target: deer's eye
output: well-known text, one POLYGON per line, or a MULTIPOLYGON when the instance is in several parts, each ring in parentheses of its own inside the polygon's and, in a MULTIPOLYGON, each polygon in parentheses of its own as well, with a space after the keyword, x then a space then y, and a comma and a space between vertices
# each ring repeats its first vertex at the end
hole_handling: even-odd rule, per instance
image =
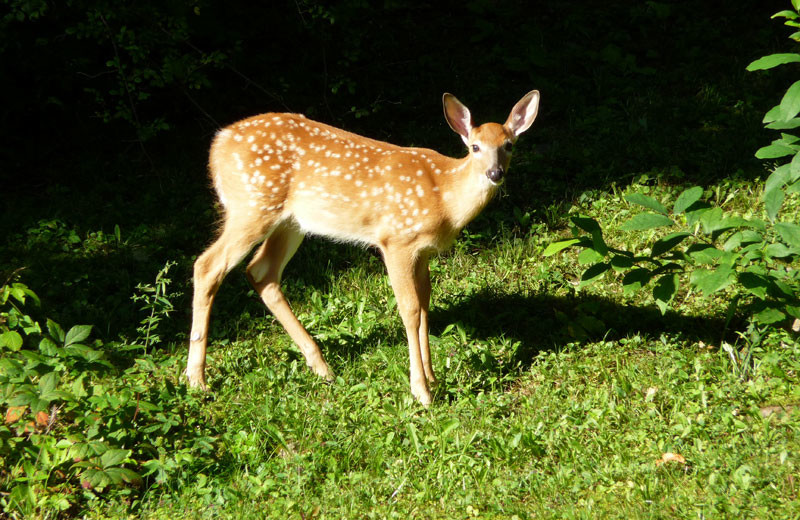
POLYGON ((507 141, 504 146, 505 151, 509 153, 511 152, 513 148, 513 144, 509 141, 507 141))
POLYGON ((476 144, 473 144, 472 146, 472 150, 475 154, 476 153, 480 151, 480 147, 476 144))

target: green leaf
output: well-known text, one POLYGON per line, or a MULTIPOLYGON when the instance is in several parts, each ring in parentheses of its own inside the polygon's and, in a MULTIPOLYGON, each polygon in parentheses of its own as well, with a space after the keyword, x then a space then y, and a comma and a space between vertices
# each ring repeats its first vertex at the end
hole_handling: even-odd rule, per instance
POLYGON ((795 289, 791 286, 787 284, 782 280, 778 279, 775 277, 777 273, 773 270, 770 274, 770 279, 775 288, 784 294, 781 296, 792 298, 796 297, 796 293, 795 289))
POLYGON ((693 244, 685 251, 697 264, 713 264, 722 258, 725 252, 709 244, 693 244))
POLYGON ((453 430, 459 427, 461 423, 458 419, 454 418, 450 418, 443 423, 442 428, 441 437, 445 437, 453 430))
POLYGON ((666 215, 668 212, 666 208, 663 205, 653 198, 639 193, 631 193, 633 194, 625 195, 625 199, 632 203, 638 204, 645 207, 653 210, 659 213, 666 215))
POLYGON ((700 223, 703 227, 703 232, 709 235, 715 232, 733 228, 749 226, 749 222, 741 217, 723 217, 722 208, 716 207, 718 208, 712 208, 704 213, 700 218, 700 223))
POLYGON ((760 159, 770 159, 782 157, 797 153, 796 149, 780 141, 776 141, 771 144, 761 148, 756 152, 755 156, 760 159))
POLYGON ((105 470, 105 472, 115 484, 120 484, 123 482, 136 485, 137 486, 141 485, 142 479, 140 475, 131 469, 118 467, 113 467, 105 470))
POLYGON ((612 267, 615 271, 623 271, 628 269, 633 266, 633 260, 631 256, 617 254, 612 257, 610 262, 612 267))
MULTIPOLYGON (((792 171, 796 163, 795 159, 800 156, 800 154, 797 154, 791 163, 782 165, 774 170, 767 179, 764 186, 765 196, 766 197, 767 193, 777 189, 780 190, 789 181, 792 171)), ((798 162, 798 166, 800 166, 800 162, 798 162)))
MULTIPOLYGON (((800 127, 800 118, 796 117, 785 121, 781 120, 774 120, 765 126, 766 128, 776 130, 791 130, 800 127)), ((778 110, 779 111, 781 107, 777 106, 778 110)), ((765 115, 765 124, 767 118, 765 115)))
POLYGON ((42 354, 46 356, 53 357, 61 355, 63 351, 48 337, 43 337, 39 344, 39 350, 42 354))
MULTIPOLYGON (((793 182, 796 180, 800 179, 800 154, 796 154, 792 159, 789 165, 783 165, 775 169, 779 170, 788 166, 789 176, 786 182, 793 182)), ((765 187, 765 189, 771 189, 771 187, 765 187)))
POLYGON ((742 236, 742 244, 750 244, 759 242, 763 241, 763 236, 759 233, 755 231, 749 230, 744 230, 741 232, 742 236))
POLYGON ((775 227, 785 244, 790 246, 795 249, 800 250, 800 225, 784 222, 775 223, 775 227))
POLYGON ((29 511, 32 511, 36 505, 36 495, 32 486, 25 484, 16 484, 11 490, 9 496, 10 502, 24 514, 29 511))
POLYGON ((704 234, 710 234, 718 229, 723 220, 723 210, 719 207, 713 207, 707 211, 701 216, 700 221, 704 234))
POLYGON ((669 307, 668 304, 677 292, 679 284, 679 278, 677 274, 666 274, 659 278, 654 287, 653 292, 653 296, 663 316, 669 307))
POLYGON ((698 269, 692 272, 690 279, 691 284, 701 290, 704 294, 709 295, 726 287, 733 281, 734 276, 734 272, 732 267, 728 265, 721 265, 712 270, 706 269, 698 269))
POLYGON ((620 226, 620 229, 628 231, 635 231, 644 230, 666 226, 670 226, 675 224, 671 219, 662 214, 648 213, 641 213, 636 215, 631 219, 620 226))
POLYGON ((748 292, 761 299, 766 298, 768 290, 771 284, 768 279, 763 276, 750 272, 739 273, 738 280, 742 287, 748 292))
POLYGON ((773 19, 779 17, 781 17, 789 19, 797 19, 799 15, 795 12, 790 10, 784 10, 774 14, 771 18, 773 19))
POLYGON ((781 310, 774 307, 768 307, 753 315, 753 319, 758 323, 762 325, 769 325, 783 320, 786 318, 786 314, 781 310))
POLYGON ((796 253, 794 249, 790 248, 785 245, 781 243, 775 243, 768 245, 765 249, 766 254, 771 257, 776 258, 783 258, 791 256, 796 253))
POLYGON ((599 228, 591 232, 592 238, 592 242, 595 251, 603 257, 608 254, 608 247, 604 240, 602 234, 602 232, 599 228))
POLYGON ((102 454, 100 462, 103 468, 108 468, 113 466, 117 466, 120 464, 130 456, 132 452, 131 450, 115 449, 109 449, 102 454))
POLYGON ((626 274, 622 281, 624 294, 631 295, 649 283, 651 276, 650 270, 643 268, 637 268, 626 274))
POLYGON ((586 217, 572 217, 571 220, 577 227, 589 233, 596 231, 601 229, 599 223, 595 219, 586 217))
POLYGON ((783 204, 784 195, 783 190, 777 189, 772 189, 774 190, 764 192, 764 208, 767 212, 767 216, 770 220, 774 221, 783 204))
POLYGON ((12 351, 19 351, 23 344, 23 338, 18 332, 14 331, 6 331, 0 335, 0 347, 5 347, 12 351))
POLYGON ((781 112, 781 120, 786 121, 795 117, 800 111, 800 80, 792 84, 787 91, 782 99, 780 104, 781 112))
POLYGON ((599 263, 590 267, 582 274, 581 281, 581 286, 587 285, 600 278, 610 267, 610 263, 599 263))
POLYGON ((65 336, 64 332, 60 325, 52 320, 48 318, 47 321, 47 327, 50 334, 53 339, 60 343, 63 343, 65 336))
POLYGON ((595 263, 600 261, 605 257, 599 253, 595 250, 591 248, 587 248, 582 251, 578 256, 578 263, 582 265, 586 265, 595 263))
POLYGON ((81 357, 86 360, 91 362, 101 358, 103 354, 102 351, 99 351, 82 344, 73 344, 64 348, 65 353, 72 357, 81 357))
POLYGON ((693 228, 699 221, 703 214, 711 209, 711 207, 708 203, 701 201, 697 201, 685 210, 686 221, 687 227, 693 228))
POLYGON ((762 119, 762 123, 772 123, 782 119, 782 114, 780 105, 776 105, 769 110, 762 119))
POLYGON ((793 53, 776 53, 758 59, 754 61, 747 66, 747 71, 764 70, 772 68, 776 66, 789 63, 800 62, 800 55, 793 53))
POLYGON ((672 233, 660 239, 654 243, 652 250, 652 256, 659 256, 669 251, 679 244, 688 237, 692 235, 687 232, 675 232, 677 233, 672 233))
POLYGON ((277 444, 283 448, 287 452, 293 452, 286 442, 285 438, 280 430, 276 426, 269 422, 265 427, 265 431, 272 440, 277 444))
POLYGON ((782 143, 788 145, 796 144, 800 139, 800 137, 790 134, 785 133, 781 133, 781 138, 772 142, 778 143, 782 143))
POLYGON ((64 342, 65 346, 69 346, 73 344, 78 343, 89 337, 90 333, 91 333, 92 325, 76 325, 71 328, 67 333, 64 342))
POLYGON ((673 213, 678 214, 682 213, 694 203, 702 197, 703 193, 703 188, 696 186, 685 190, 679 195, 674 204, 673 209, 673 213))
POLYGON ((740 231, 733 234, 727 239, 723 245, 723 250, 727 252, 733 251, 742 245, 743 232, 740 231))
POLYGON ((711 229, 711 233, 722 231, 735 228, 741 228, 750 225, 749 221, 741 217, 735 216, 730 217, 726 217, 714 223, 711 229))
POLYGON ((581 242, 581 238, 575 238, 551 243, 547 246, 543 253, 545 257, 554 255, 562 250, 581 242))
POLYGON ((112 483, 111 479, 104 470, 88 469, 83 472, 82 476, 89 484, 91 488, 95 488, 101 490, 112 483))
POLYGON ((59 376, 57 372, 49 372, 40 378, 38 386, 40 395, 42 395, 51 392, 56 389, 59 381, 59 376))

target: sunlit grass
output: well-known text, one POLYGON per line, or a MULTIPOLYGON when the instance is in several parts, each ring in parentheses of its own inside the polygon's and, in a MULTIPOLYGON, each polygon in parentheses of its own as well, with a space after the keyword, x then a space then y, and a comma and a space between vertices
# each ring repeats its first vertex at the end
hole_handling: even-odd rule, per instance
MULTIPOLYGON (((337 245, 320 284, 304 286, 305 253, 317 256, 328 244, 306 244, 287 273, 287 292, 299 316, 319 340, 337 376, 331 385, 320 381, 305 368, 301 355, 270 316, 252 317, 252 323, 239 322, 238 340, 211 349, 210 378, 213 390, 206 412, 219 436, 219 459, 193 478, 152 491, 141 505, 145 517, 167 517, 173 511, 200 518, 582 518, 791 517, 800 513, 796 487, 800 395, 798 377, 800 347, 793 333, 777 330, 753 354, 753 365, 742 377, 740 359, 721 349, 720 301, 685 293, 674 311, 663 318, 646 296, 624 297, 613 282, 578 291, 574 282, 582 268, 571 253, 542 259, 542 249, 566 231, 532 224, 530 230, 515 226, 492 238, 464 236, 454 250, 433 261, 434 291, 431 328, 434 362, 440 380, 431 409, 422 409, 408 393, 407 350, 391 290, 376 257, 337 245), (661 462, 664 453, 679 453, 686 462, 661 462)), ((610 229, 631 214, 622 189, 588 194, 574 211, 603 216, 610 229)), ((750 212, 759 189, 752 183, 737 181, 710 190, 733 211, 750 212)), ((652 185, 650 195, 669 199, 678 187, 652 185)), ((611 233, 608 239, 622 245, 641 238, 611 233)))

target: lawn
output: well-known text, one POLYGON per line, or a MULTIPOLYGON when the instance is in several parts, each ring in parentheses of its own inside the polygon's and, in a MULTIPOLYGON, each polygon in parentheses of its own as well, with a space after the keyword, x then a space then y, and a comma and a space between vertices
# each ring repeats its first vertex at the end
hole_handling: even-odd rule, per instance
MULTIPOLYGON (((434 260, 433 273, 432 343, 439 380, 430 409, 422 408, 408 393, 407 348, 391 290, 379 259, 362 250, 311 239, 286 271, 287 293, 297 313, 319 341, 337 377, 330 385, 309 373, 298 350, 234 271, 217 304, 210 353, 209 394, 187 393, 180 380, 186 352, 185 341, 171 342, 146 354, 125 345, 142 345, 142 337, 106 346, 117 367, 86 376, 84 399, 95 399, 89 407, 67 400, 67 408, 104 412, 95 440, 117 439, 129 455, 127 466, 151 472, 138 485, 82 490, 89 517, 226 518, 391 518, 686 517, 789 518, 800 514, 795 481, 798 474, 798 352, 796 334, 775 329, 754 349, 732 330, 723 335, 725 293, 714 299, 683 293, 664 317, 647 298, 625 296, 609 274, 608 283, 581 290, 575 282, 582 269, 574 253, 542 257, 544 247, 565 234, 535 222, 487 235, 466 232, 453 251, 434 260)), ((622 190, 594 193, 570 211, 591 215, 627 215, 631 209, 622 190)), ((759 187, 751 181, 730 181, 717 187, 736 209, 747 210, 759 187)), ((651 195, 667 200, 675 190, 649 179, 626 190, 650 186, 651 195)), ((56 496, 40 490, 39 505, 52 507, 56 496)), ((6 458, 6 478, 23 473, 6 458)), ((642 238, 623 234, 613 239, 631 244, 642 238)), ((176 284, 161 284, 168 298, 176 284)), ((143 318, 164 311, 152 305, 143 318)), ((76 449, 66 442, 55 454, 76 449)), ((156 322, 153 333, 168 322, 156 322)))

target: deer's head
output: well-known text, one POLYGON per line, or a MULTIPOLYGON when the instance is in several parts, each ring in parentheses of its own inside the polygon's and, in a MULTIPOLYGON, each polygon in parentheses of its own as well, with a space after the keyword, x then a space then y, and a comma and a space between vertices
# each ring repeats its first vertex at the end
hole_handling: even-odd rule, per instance
POLYGON ((519 136, 531 126, 537 115, 540 96, 538 90, 533 90, 516 103, 504 124, 488 123, 474 127, 469 109, 450 93, 443 94, 443 102, 445 118, 452 129, 461 136, 471 157, 471 167, 472 171, 485 176, 491 185, 497 186, 503 182, 510 160, 514 144, 519 136))

